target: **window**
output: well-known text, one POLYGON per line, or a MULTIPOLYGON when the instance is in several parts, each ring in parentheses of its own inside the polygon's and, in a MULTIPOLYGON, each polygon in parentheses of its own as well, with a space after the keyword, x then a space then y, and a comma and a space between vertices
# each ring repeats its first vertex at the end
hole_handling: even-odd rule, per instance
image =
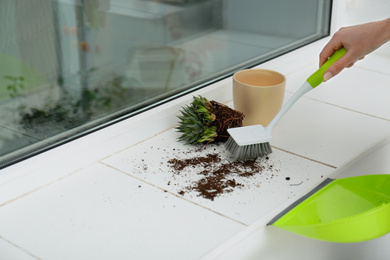
POLYGON ((236 70, 255 65, 287 52, 328 35, 331 5, 329 0, 119 0, 1 0, 0 8, 0 168, 17 161, 137 113, 231 75, 236 70))

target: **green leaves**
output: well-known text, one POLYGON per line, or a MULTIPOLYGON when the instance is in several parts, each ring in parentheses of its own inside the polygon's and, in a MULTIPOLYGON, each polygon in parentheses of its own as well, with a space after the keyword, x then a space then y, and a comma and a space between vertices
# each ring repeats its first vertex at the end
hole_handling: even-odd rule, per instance
POLYGON ((202 143, 206 142, 208 143, 213 141, 217 136, 217 127, 212 125, 215 120, 215 116, 213 113, 213 107, 209 101, 205 98, 200 96, 194 98, 193 102, 189 105, 181 108, 183 109, 179 112, 182 114, 178 116, 179 124, 176 129, 181 135, 177 140, 190 144, 202 143))

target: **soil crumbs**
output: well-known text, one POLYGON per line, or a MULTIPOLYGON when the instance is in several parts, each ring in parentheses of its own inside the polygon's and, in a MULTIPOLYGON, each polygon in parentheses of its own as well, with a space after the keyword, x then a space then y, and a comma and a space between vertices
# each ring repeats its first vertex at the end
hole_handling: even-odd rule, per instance
MULTIPOLYGON (((243 178, 248 178, 258 174, 262 174, 263 171, 274 172, 278 172, 270 161, 268 157, 259 158, 255 160, 243 161, 230 161, 221 157, 220 153, 217 152, 213 153, 208 153, 204 155, 198 155, 193 157, 181 159, 177 158, 170 159, 166 162, 174 174, 182 174, 185 170, 195 171, 201 178, 191 183, 178 192, 180 195, 184 195, 186 192, 195 191, 199 196, 209 200, 213 200, 222 194, 228 193, 232 192, 235 188, 239 188, 244 186, 244 184, 239 182, 243 178)), ((273 172, 271 178, 274 176, 273 172)))

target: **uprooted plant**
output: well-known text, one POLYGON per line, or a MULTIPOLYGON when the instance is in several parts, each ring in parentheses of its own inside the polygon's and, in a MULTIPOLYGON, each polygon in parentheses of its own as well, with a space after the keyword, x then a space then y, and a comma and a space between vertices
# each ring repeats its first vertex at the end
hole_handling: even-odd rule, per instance
POLYGON ((182 107, 181 114, 178 116, 179 120, 179 124, 176 129, 181 134, 178 140, 189 144, 206 143, 222 141, 226 141, 229 136, 227 129, 233 127, 238 127, 242 126, 242 122, 244 117, 243 113, 235 110, 225 105, 213 100, 209 101, 205 98, 201 96, 197 97, 194 96, 191 104, 182 107))

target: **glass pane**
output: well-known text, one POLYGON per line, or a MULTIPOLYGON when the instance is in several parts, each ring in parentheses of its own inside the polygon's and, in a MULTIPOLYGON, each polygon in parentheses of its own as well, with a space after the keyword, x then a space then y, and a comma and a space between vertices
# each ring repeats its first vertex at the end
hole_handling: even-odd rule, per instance
POLYGON ((186 93, 230 75, 238 69, 255 65, 328 35, 331 0, 249 0, 245 1, 225 0, 36 0, 1 0, 0 8, 0 168, 16 161, 84 134, 110 123, 174 98, 179 94, 186 93))

